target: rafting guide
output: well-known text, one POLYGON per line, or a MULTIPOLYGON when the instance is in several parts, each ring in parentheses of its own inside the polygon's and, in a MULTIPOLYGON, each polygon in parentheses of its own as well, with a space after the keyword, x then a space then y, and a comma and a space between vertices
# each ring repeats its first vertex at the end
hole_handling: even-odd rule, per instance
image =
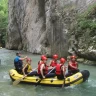
POLYGON ((21 54, 22 53, 18 52, 17 51, 16 56, 14 60, 14 64, 15 68, 18 73, 22 73, 23 63, 24 62, 21 62, 27 58, 27 56, 23 58, 21 58, 21 54))

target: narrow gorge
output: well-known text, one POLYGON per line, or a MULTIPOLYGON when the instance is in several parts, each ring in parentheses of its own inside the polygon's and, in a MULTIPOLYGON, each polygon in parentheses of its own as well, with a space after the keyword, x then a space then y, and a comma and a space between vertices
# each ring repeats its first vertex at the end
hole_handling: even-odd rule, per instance
MULTIPOLYGON (((69 53, 70 54, 77 54, 79 57, 84 58, 90 60, 96 61, 95 56, 96 58, 96 49, 95 45, 96 39, 96 33, 94 36, 90 36, 90 32, 88 30, 84 30, 80 32, 79 33, 76 29, 77 21, 77 16, 85 12, 90 6, 96 2, 95 0, 9 0, 8 6, 9 8, 9 16, 7 38, 6 48, 10 49, 21 50, 21 49, 26 51, 31 52, 35 54, 47 54, 49 57, 56 53, 57 55, 58 53, 59 57, 67 57, 69 53)), ((96 16, 94 15, 92 19, 96 24, 96 16)))

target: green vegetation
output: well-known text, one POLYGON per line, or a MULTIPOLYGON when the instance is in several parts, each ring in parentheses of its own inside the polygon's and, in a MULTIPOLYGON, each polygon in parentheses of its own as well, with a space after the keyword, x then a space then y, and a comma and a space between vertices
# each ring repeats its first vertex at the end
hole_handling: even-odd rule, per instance
POLYGON ((80 38, 85 32, 89 32, 89 35, 92 37, 96 36, 96 4, 91 5, 89 8, 88 8, 86 12, 79 14, 78 18, 77 19, 77 23, 76 27, 77 29, 76 30, 77 34, 80 33, 79 36, 80 38))
POLYGON ((7 3, 8 5, 8 0, 0 0, 0 46, 1 46, 5 47, 6 35, 7 28, 8 22, 8 8, 7 3))

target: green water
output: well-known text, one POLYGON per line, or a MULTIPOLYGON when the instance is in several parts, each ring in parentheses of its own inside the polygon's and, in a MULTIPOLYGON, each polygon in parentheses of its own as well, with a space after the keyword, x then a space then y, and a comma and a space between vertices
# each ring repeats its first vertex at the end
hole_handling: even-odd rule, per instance
MULTIPOLYGON (((9 76, 8 73, 9 70, 15 67, 13 65, 13 60, 15 56, 15 52, 17 51, 12 51, 4 49, 0 49, 0 57, 1 61, 0 68, 0 96, 96 96, 96 72, 95 74, 96 67, 92 66, 83 65, 79 65, 79 67, 81 70, 86 69, 90 71, 90 76, 88 81, 83 83, 82 84, 70 87, 63 88, 53 87, 37 86, 36 88, 34 85, 20 84, 16 85, 18 86, 13 86, 9 76)), ((40 56, 37 55, 33 55, 30 53, 23 52, 23 55, 26 56, 26 55, 32 58, 32 64, 33 68, 36 68, 38 60, 40 59, 40 56)))

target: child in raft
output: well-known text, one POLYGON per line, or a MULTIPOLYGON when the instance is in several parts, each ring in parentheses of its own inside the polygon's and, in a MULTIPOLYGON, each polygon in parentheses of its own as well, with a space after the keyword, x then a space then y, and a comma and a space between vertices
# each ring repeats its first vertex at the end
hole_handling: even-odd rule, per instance
POLYGON ((24 76, 27 76, 25 75, 29 76, 33 76, 33 75, 37 76, 38 75, 36 70, 37 68, 33 70, 32 69, 31 62, 32 62, 31 58, 27 58, 26 60, 26 64, 24 66, 22 70, 24 76))

